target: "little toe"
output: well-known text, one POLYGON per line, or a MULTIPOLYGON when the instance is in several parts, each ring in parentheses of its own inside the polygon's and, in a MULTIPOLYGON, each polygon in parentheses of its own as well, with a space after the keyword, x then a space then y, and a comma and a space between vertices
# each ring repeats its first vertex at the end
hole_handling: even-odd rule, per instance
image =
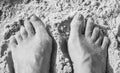
POLYGON ((21 35, 19 31, 15 34, 16 41, 17 39, 18 44, 23 40, 21 35))
POLYGON ((108 37, 105 36, 103 40, 102 44, 101 48, 102 46, 102 49, 108 49, 110 43, 110 39, 109 41, 108 37))
POLYGON ((35 30, 36 34, 39 33, 40 33, 40 29, 43 28, 45 28, 43 23, 36 15, 32 15, 30 19, 31 22, 35 30))
POLYGON ((71 23, 71 33, 74 33, 75 36, 75 34, 81 36, 84 31, 84 26, 85 28, 84 22, 84 18, 79 12, 73 19, 71 23))
POLYGON ((97 27, 95 27, 93 31, 92 36, 91 35, 92 42, 94 42, 98 39, 100 31, 101 30, 97 27))
POLYGON ((100 35, 96 41, 95 44, 96 45, 99 47, 102 45, 103 38, 104 37, 100 35))
POLYGON ((32 23, 30 23, 30 22, 27 18, 24 23, 24 25, 26 29, 27 33, 28 31, 28 36, 33 36, 35 33, 34 29, 32 25, 32 23))
POLYGON ((21 26, 20 33, 23 39, 23 40, 27 38, 28 37, 28 33, 25 28, 26 27, 21 26))
POLYGON ((86 25, 85 36, 87 37, 91 37, 92 35, 92 34, 94 27, 94 23, 92 18, 88 18, 87 24, 86 25))
POLYGON ((17 46, 17 41, 15 37, 13 35, 10 39, 10 46, 12 47, 11 50, 12 48, 17 46))

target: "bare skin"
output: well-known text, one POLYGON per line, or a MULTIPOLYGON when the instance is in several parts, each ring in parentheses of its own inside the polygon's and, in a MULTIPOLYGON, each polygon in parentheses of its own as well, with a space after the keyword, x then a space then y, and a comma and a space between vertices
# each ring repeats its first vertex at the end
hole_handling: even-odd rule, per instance
POLYGON ((107 50, 109 46, 110 42, 107 36, 103 35, 103 33, 101 32, 99 27, 94 24, 92 18, 88 18, 86 26, 85 27, 84 20, 84 19, 82 15, 78 13, 73 19, 73 21, 71 23, 71 27, 70 36, 68 42, 68 48, 71 59, 73 63, 74 71, 74 73, 105 73, 106 65, 106 58, 103 62, 100 56, 102 55, 98 53, 105 51, 104 52, 105 57, 107 57, 107 50))
POLYGON ((15 34, 10 40, 10 47, 12 52, 13 62, 14 60, 15 73, 49 73, 50 61, 51 52, 52 48, 52 40, 50 36, 48 34, 45 28, 43 23, 39 18, 34 15, 29 19, 26 19, 24 23, 24 26, 21 26, 21 27, 20 31, 15 34))

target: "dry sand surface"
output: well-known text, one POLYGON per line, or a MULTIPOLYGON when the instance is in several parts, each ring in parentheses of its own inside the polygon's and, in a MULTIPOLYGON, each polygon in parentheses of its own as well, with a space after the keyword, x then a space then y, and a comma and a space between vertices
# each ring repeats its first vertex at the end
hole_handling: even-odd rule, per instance
MULTIPOLYGON (((46 26, 46 28, 54 39, 54 43, 53 48, 51 62, 51 70, 50 68, 51 73, 73 73, 72 63, 69 57, 67 49, 67 41, 69 37, 70 25, 71 22, 74 16, 77 12, 81 12, 81 13, 84 17, 86 20, 88 17, 92 17, 94 18, 94 22, 103 29, 102 31, 110 38, 111 42, 111 44, 108 50, 108 52, 107 71, 109 73, 120 73, 120 49, 119 51, 120 43, 120 1, 118 0, 0 0, 0 46, 0 73, 13 73, 14 69, 13 67, 13 63, 11 53, 10 54, 8 43, 9 45, 9 38, 13 35, 18 31, 19 31, 20 25, 17 24, 19 23, 23 23, 24 19, 32 15, 32 14, 36 14, 38 17, 42 19, 46 26)), ((104 60, 104 56, 103 54, 103 58, 104 60)))

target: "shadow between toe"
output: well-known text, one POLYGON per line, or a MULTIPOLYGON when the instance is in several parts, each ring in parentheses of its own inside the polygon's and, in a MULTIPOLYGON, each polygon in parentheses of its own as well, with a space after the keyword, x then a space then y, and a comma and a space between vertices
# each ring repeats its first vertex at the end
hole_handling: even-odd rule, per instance
POLYGON ((52 73, 56 73, 55 69, 56 63, 55 65, 57 54, 57 44, 54 38, 51 34, 52 34, 50 31, 50 26, 46 26, 46 29, 48 33, 52 40, 52 49, 50 61, 50 68, 49 72, 52 73))
POLYGON ((61 49, 65 58, 68 58, 71 65, 72 71, 71 73, 75 72, 74 71, 73 66, 71 59, 69 55, 68 48, 68 44, 67 46, 68 41, 64 38, 62 38, 61 41, 62 41, 60 47, 61 45, 61 49))
POLYGON ((8 64, 8 66, 10 73, 15 73, 14 66, 14 65, 11 52, 9 52, 8 54, 8 58, 7 56, 6 60, 8 64))

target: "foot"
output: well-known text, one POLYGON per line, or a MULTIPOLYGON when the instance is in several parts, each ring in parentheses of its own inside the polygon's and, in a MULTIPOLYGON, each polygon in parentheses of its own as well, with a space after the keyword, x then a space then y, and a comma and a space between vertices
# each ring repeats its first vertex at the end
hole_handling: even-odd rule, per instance
POLYGON ((49 71, 50 58, 51 54, 52 46, 52 41, 50 37, 45 29, 44 25, 40 19, 34 15, 29 19, 26 19, 24 23, 24 26, 21 26, 21 27, 20 31, 15 34, 10 40, 10 46, 12 53, 13 60, 15 69, 15 73, 48 73, 49 71))
POLYGON ((109 46, 110 42, 107 36, 103 35, 103 33, 101 32, 99 27, 94 24, 92 18, 89 18, 87 21, 87 23, 85 27, 84 20, 84 19, 82 15, 81 14, 77 14, 74 18, 72 22, 71 23, 71 27, 70 36, 68 42, 68 48, 71 59, 73 61, 74 73, 105 73, 106 66, 107 50, 109 46), (103 60, 102 61, 102 57, 100 57, 104 54, 105 59, 103 60), (99 53, 104 52, 101 54, 99 53))

